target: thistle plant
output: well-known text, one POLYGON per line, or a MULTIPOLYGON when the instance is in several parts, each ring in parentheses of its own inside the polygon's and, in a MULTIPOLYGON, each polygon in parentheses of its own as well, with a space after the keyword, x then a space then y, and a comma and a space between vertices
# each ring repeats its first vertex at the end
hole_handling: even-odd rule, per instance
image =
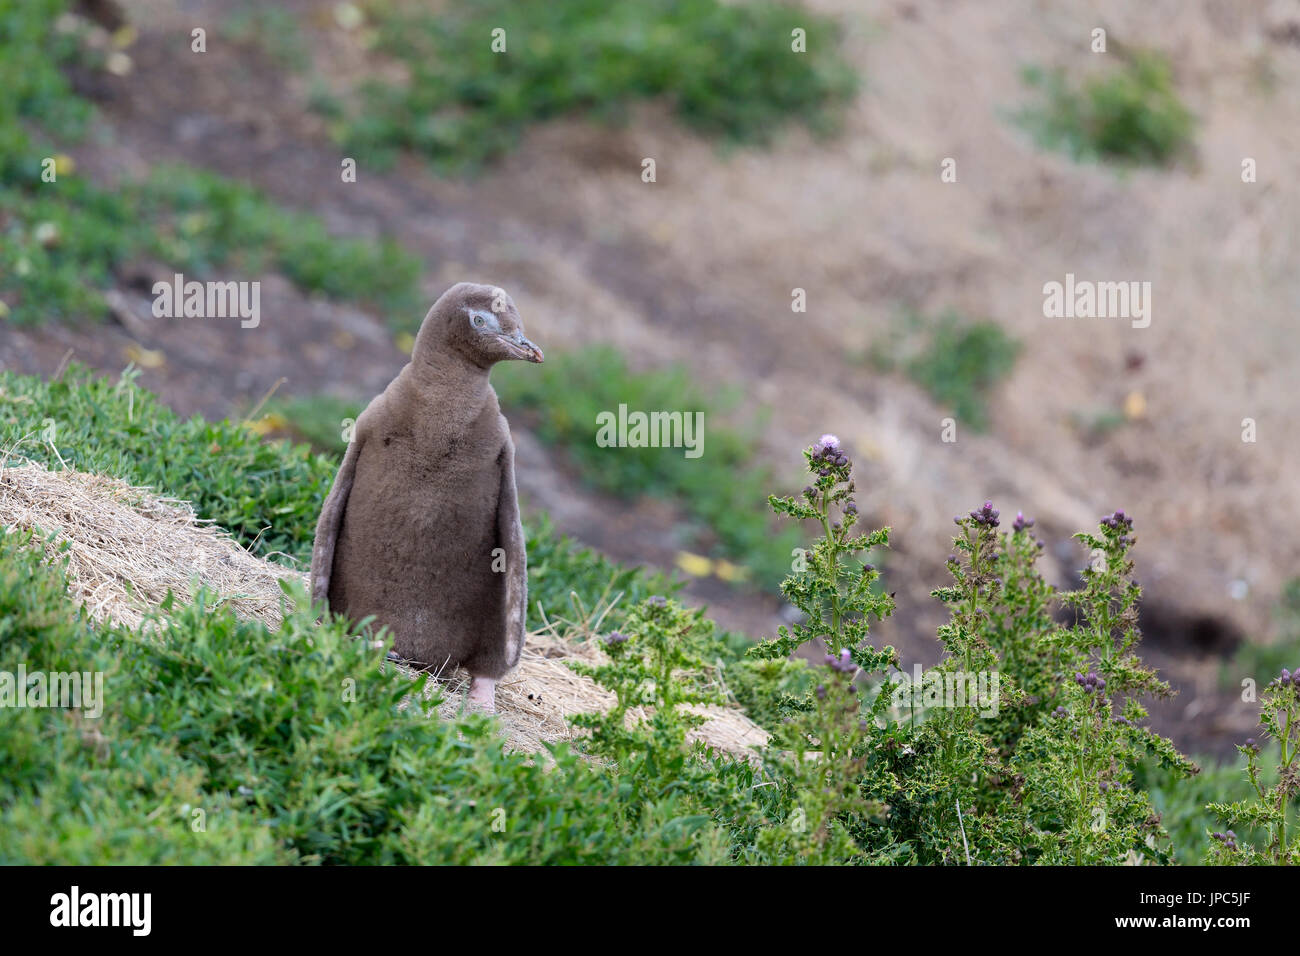
POLYGON ((1091 560, 1082 573, 1083 587, 1061 596, 1065 605, 1076 610, 1076 623, 1057 630, 1047 639, 1058 653, 1063 671, 1056 674, 1058 703, 1049 716, 1026 732, 1012 761, 1024 782, 1023 797, 1043 863, 1116 863, 1133 858, 1168 862, 1164 831, 1147 795, 1133 785, 1135 767, 1146 753, 1154 755, 1161 764, 1186 776, 1200 771, 1167 740, 1141 725, 1148 715, 1138 696, 1170 696, 1171 690, 1134 652, 1141 638, 1137 617, 1141 589, 1132 576, 1133 519, 1120 511, 1101 519, 1099 532, 1075 535, 1091 550, 1091 560))
POLYGON ((759 850, 771 859, 796 858, 811 864, 834 864, 863 860, 864 852, 854 838, 854 831, 866 827, 870 806, 864 798, 860 779, 867 763, 865 743, 872 725, 863 716, 854 678, 860 671, 847 648, 836 655, 826 655, 824 663, 813 670, 819 682, 812 693, 812 707, 788 719, 780 736, 790 749, 781 755, 778 774, 788 791, 790 811, 785 820, 759 833, 759 850))
POLYGON ((1045 547, 1033 532, 1035 522, 1019 512, 1009 531, 1003 534, 993 570, 994 578, 1001 583, 988 605, 985 629, 988 642, 998 655, 1003 673, 1014 676, 1016 694, 1014 702, 1009 698, 996 716, 981 723, 1004 758, 1010 755, 1026 729, 1039 721, 1054 709, 1060 669, 1060 651, 1048 638, 1057 627, 1051 613, 1056 591, 1043 578, 1035 566, 1045 547))
POLYGON ((691 705, 721 702, 721 695, 710 686, 702 651, 712 639, 714 625, 697 611, 683 609, 677 602, 653 595, 633 607, 621 629, 606 636, 601 646, 607 660, 598 664, 570 660, 568 665, 615 695, 615 705, 603 713, 576 715, 573 724, 591 730, 591 749, 621 765, 651 755, 685 751, 687 733, 704 720, 687 708, 691 705))
POLYGON ((947 566, 954 582, 931 593, 950 607, 951 619, 937 630, 946 652, 927 678, 927 685, 946 690, 915 731, 910 747, 924 758, 910 763, 897 774, 907 806, 909 838, 922 862, 1012 862, 1005 830, 1014 826, 1013 816, 1001 810, 1003 783, 1010 776, 988 734, 988 722, 1021 699, 1001 670, 999 656, 990 642, 991 612, 1003 599, 1003 582, 1000 576, 1000 514, 988 500, 981 507, 953 520, 959 529, 947 566), (988 700, 971 699, 977 687, 983 687, 988 700))
POLYGON ((1284 668, 1266 687, 1261 697, 1261 725, 1265 742, 1274 740, 1278 748, 1277 782, 1269 788, 1262 783, 1260 760, 1263 748, 1255 738, 1248 739, 1237 748, 1247 759, 1246 771, 1256 794, 1255 799, 1229 803, 1210 803, 1207 808, 1229 826, 1247 825, 1264 829, 1268 842, 1261 850, 1231 830, 1212 833, 1207 862, 1214 864, 1243 864, 1288 865, 1300 861, 1300 834, 1291 830, 1290 808, 1300 791, 1300 667, 1293 673, 1284 668))
POLYGON ((776 514, 820 523, 822 535, 810 549, 801 552, 793 570, 780 585, 783 595, 804 614, 804 620, 789 627, 781 625, 776 639, 757 644, 748 655, 757 658, 785 658, 810 641, 820 639, 833 656, 847 650, 852 661, 865 672, 876 673, 897 662, 897 654, 891 646, 878 651, 867 642, 871 617, 880 620, 892 613, 894 605, 890 597, 871 590, 880 572, 857 557, 873 548, 887 546, 889 528, 863 533, 855 532, 859 520, 851 462, 836 436, 827 434, 803 454, 813 480, 798 497, 769 496, 769 504, 776 514))
POLYGON ((967 674, 982 669, 997 669, 998 656, 987 639, 989 608, 1001 595, 1003 582, 997 573, 1000 514, 987 500, 981 508, 970 512, 968 516, 954 518, 954 522, 962 531, 954 539, 955 554, 950 557, 946 565, 956 581, 953 585, 933 590, 932 595, 952 607, 952 619, 937 630, 948 654, 941 666, 950 668, 957 663, 967 674))

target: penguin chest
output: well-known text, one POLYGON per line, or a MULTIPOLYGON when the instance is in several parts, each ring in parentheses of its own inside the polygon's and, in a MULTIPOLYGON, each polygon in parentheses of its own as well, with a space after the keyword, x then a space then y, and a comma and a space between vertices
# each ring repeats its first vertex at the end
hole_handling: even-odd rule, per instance
POLYGON ((391 454, 374 458, 368 466, 364 455, 358 465, 357 486, 353 494, 361 493, 372 501, 377 512, 371 517, 395 539, 437 539, 443 548, 476 543, 484 533, 495 530, 501 482, 496 453, 462 448, 456 441, 423 452, 396 447, 396 441, 387 449, 391 454))
POLYGON ((492 574, 493 550, 498 546, 497 520, 501 483, 497 450, 462 442, 417 443, 399 435, 380 437, 372 454, 364 447, 359 457, 354 484, 345 513, 339 551, 348 566, 334 569, 360 585, 369 597, 405 606, 473 602, 500 586, 499 575, 492 574))

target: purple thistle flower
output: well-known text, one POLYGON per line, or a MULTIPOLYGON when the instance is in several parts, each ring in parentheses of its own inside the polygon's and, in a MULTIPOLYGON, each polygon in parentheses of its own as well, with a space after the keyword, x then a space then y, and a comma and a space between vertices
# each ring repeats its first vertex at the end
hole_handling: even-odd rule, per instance
POLYGON ((829 654, 825 655, 824 661, 826 666, 835 672, 847 674, 854 674, 857 670, 857 666, 852 660, 850 651, 846 648, 841 650, 838 656, 833 656, 829 654))
POLYGON ((999 511, 993 508, 991 500, 986 500, 982 508, 977 510, 973 510, 969 514, 970 519, 979 525, 991 528, 995 528, 999 526, 999 511))

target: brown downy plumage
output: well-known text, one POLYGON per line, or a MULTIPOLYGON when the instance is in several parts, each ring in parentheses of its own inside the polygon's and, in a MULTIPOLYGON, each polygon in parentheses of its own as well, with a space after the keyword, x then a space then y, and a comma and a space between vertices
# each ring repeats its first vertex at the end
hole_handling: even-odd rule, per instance
POLYGON ((317 524, 311 567, 311 597, 355 621, 370 616, 393 632, 393 650, 399 657, 437 669, 461 665, 472 675, 470 700, 491 709, 495 682, 517 663, 524 641, 526 610, 526 558, 518 508, 510 433, 488 379, 490 368, 500 360, 542 361, 542 350, 526 339, 513 301, 497 287, 459 282, 440 297, 423 320, 409 363, 361 415, 317 524))

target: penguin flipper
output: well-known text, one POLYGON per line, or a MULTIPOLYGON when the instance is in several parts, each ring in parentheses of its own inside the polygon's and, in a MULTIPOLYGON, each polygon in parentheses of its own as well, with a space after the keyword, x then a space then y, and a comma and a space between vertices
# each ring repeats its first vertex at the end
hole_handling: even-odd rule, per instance
POLYGON ((502 620, 505 628, 504 643, 504 660, 508 670, 518 662, 525 641, 527 609, 527 562, 525 542, 519 511, 514 468, 514 450, 512 441, 507 437, 500 458, 501 478, 497 512, 497 546, 505 552, 505 588, 502 620))
POLYGON ((323 505, 315 531, 310 571, 310 594, 313 604, 321 602, 327 603, 336 545, 348 499, 354 482, 357 462, 362 442, 359 425, 348 445, 331 489, 323 505))

